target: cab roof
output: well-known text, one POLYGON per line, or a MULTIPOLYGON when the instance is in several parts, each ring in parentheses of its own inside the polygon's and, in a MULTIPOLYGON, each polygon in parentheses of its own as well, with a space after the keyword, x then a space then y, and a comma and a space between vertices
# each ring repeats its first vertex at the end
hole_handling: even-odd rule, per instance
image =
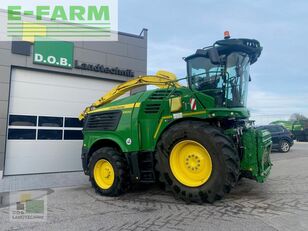
POLYGON ((249 55, 250 59, 250 63, 252 64, 257 61, 257 60, 261 53, 263 48, 260 45, 259 41, 258 41, 254 39, 241 38, 237 39, 229 39, 219 40, 215 42, 212 46, 206 47, 202 49, 198 49, 195 54, 188 56, 184 59, 186 61, 191 59, 195 57, 208 57, 208 50, 215 47, 220 55, 225 55, 229 54, 233 52, 243 52, 249 55))

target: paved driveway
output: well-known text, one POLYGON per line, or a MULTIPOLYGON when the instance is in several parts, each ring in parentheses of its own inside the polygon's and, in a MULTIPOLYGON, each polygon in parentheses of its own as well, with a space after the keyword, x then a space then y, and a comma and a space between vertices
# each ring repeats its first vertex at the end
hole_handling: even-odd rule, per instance
POLYGON ((272 153, 273 168, 272 173, 266 183, 260 184, 245 179, 240 182, 236 189, 222 200, 211 205, 207 204, 202 205, 188 204, 174 199, 172 195, 161 190, 155 186, 139 189, 117 198, 110 198, 96 195, 88 183, 78 187, 47 189, 48 206, 47 221, 37 223, 21 222, 9 222, 9 208, 4 204, 8 194, 2 194, 3 201, 0 210, 0 230, 125 230, 239 230, 304 230, 308 230, 308 143, 297 143, 288 154, 272 153))

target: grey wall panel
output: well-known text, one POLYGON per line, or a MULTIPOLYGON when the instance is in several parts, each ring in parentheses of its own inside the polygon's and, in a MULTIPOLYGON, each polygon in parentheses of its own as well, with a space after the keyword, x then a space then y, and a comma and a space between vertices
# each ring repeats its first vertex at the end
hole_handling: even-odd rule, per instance
POLYGON ((142 47, 146 48, 147 46, 147 39, 145 38, 138 38, 131 36, 122 36, 120 34, 118 38, 119 42, 124 43, 131 45, 133 45, 142 47))
POLYGON ((111 54, 107 56, 107 65, 113 66, 111 65, 117 64, 119 67, 124 68, 131 69, 137 72, 137 71, 141 72, 146 73, 146 63, 145 59, 144 61, 137 59, 130 58, 128 57, 124 57, 112 55, 111 54))
POLYGON ((0 100, 3 101, 8 100, 9 94, 9 83, 0 83, 0 100))
MULTIPOLYGON (((1 176, 1 171, 2 173, 3 174, 2 170, 3 172, 4 162, 4 158, 1 157, 4 157, 4 152, 0 152, 0 158, 1 156, 0 161, 0 172, 1 170, 0 175, 0 181, 2 177, 1 176)), ((1 146, 0 148, 1 150, 1 146)))
MULTIPOLYGON (((4 153, 5 143, 5 139, 6 141, 5 136, 0 136, 0 153, 4 153)), ((0 157, 0 163, 1 161, 2 157, 1 159, 0 157)), ((4 166, 2 165, 0 165, 0 166, 4 166)))
POLYGON ((1 49, 5 49, 10 50, 11 48, 11 42, 4 41, 0 41, 0 47, 1 49))
MULTIPOLYGON (((5 140, 7 121, 7 116, 8 104, 9 92, 10 72, 11 68, 10 66, 0 66, 0 171, 2 171, 4 167, 4 158, 5 144, 5 140)), ((3 53, 4 49, 0 49, 0 57, 2 57, 7 54, 4 51, 3 53)), ((0 63, 0 65, 3 65, 3 63, 0 63)))
POLYGON ((24 58, 28 56, 19 55, 15 54, 12 54, 10 48, 9 50, 5 49, 0 49, 0 65, 3 66, 18 65, 22 66, 26 66, 26 58, 24 58))
MULTIPOLYGON (((6 118, 4 119, 0 119, 0 171, 3 171, 4 167, 4 160, 5 144, 5 140, 7 139, 5 139, 7 123, 7 119, 6 118)), ((0 181, 2 177, 1 178, 1 173, 0 176, 0 181)), ((1 107, 0 109, 1 111, 1 107)))
POLYGON ((127 49, 126 46, 128 45, 123 43, 110 41, 111 42, 84 42, 84 44, 83 48, 93 50, 99 51, 103 53, 113 54, 123 56, 127 56, 127 49))
POLYGON ((147 48, 143 47, 128 45, 127 46, 127 56, 131 58, 143 60, 146 60, 147 56, 147 48))
POLYGON ((8 101, 0 101, 0 119, 3 118, 7 118, 8 103, 8 101))
POLYGON ((7 119, 0 119, 0 136, 2 136, 6 135, 6 129, 7 123, 7 119))
POLYGON ((95 64, 105 64, 106 62, 106 54, 92 50, 85 49, 79 48, 75 48, 74 53, 75 59, 77 59, 80 61, 82 61, 95 64))
POLYGON ((77 47, 83 48, 84 46, 84 42, 82 41, 77 41, 79 42, 74 42, 74 46, 77 47))
POLYGON ((147 73, 143 71, 142 72, 140 71, 136 71, 135 74, 136 77, 146 75, 147 73))
MULTIPOLYGON (((3 83, 9 83, 10 81, 10 70, 11 70, 10 66, 4 66, 0 66, 0 82, 3 83)), ((0 54, 1 56, 1 52, 0 54)), ((0 64, 1 65, 1 62, 0 64)))

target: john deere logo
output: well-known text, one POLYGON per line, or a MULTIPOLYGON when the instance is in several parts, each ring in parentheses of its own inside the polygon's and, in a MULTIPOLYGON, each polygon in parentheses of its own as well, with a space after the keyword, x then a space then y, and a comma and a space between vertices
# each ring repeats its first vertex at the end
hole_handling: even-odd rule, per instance
POLYGON ((70 42, 50 41, 38 41, 34 43, 33 63, 38 64, 53 66, 54 66, 71 69, 73 66, 73 57, 74 43, 70 42))

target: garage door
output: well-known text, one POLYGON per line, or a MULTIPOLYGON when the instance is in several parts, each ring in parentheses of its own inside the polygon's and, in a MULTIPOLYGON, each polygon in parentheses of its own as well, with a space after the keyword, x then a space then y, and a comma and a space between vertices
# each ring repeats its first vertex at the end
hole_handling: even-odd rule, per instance
POLYGON ((78 120, 78 116, 83 109, 118 84, 118 82, 86 78, 75 76, 20 69, 13 69, 12 73, 9 112, 8 136, 6 150, 5 171, 5 175, 10 175, 40 173, 70 171, 77 171, 82 169, 80 157, 82 141, 81 125, 78 120))

